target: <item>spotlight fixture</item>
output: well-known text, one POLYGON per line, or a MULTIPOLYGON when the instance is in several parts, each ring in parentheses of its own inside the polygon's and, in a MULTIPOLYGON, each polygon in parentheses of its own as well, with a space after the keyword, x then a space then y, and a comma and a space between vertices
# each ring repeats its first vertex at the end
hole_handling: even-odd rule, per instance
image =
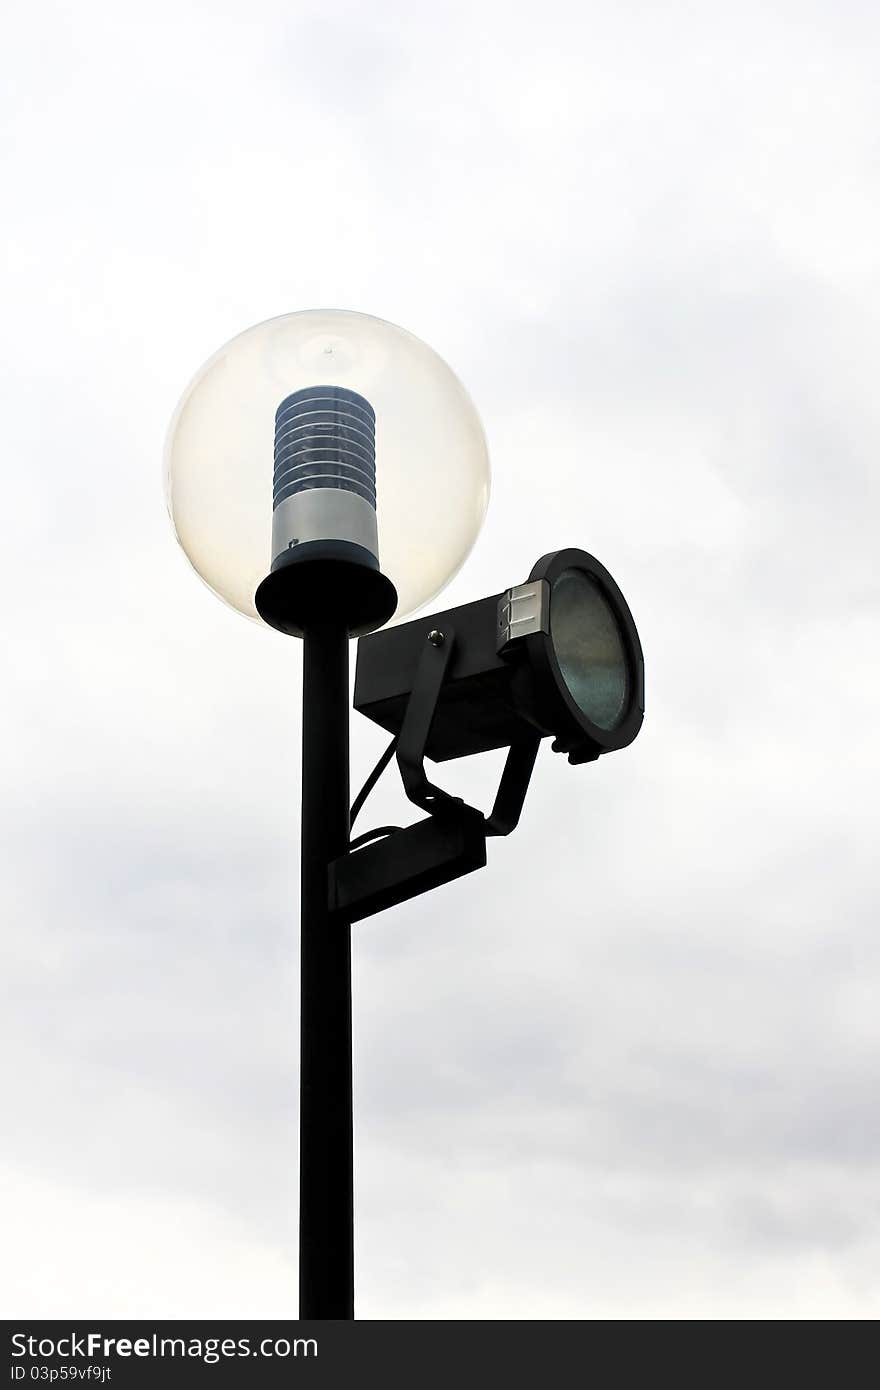
POLYGON ((527 738, 554 736, 553 750, 566 753, 571 763, 587 762, 634 741, 644 716, 644 663, 638 634, 626 600, 607 569, 583 550, 567 548, 544 556, 534 565, 527 582, 485 599, 373 634, 359 642, 354 704, 361 713, 394 734, 399 734, 425 642, 442 638, 451 655, 425 745, 426 756, 438 762, 518 743, 527 738))
POLYGON ((640 640, 626 600, 607 569, 584 550, 564 549, 541 557, 526 582, 484 599, 362 637, 358 645, 354 707, 393 735, 392 742, 353 807, 352 821, 387 763, 395 756, 407 798, 430 815, 408 828, 386 827, 352 841, 348 853, 331 866, 331 908, 355 921, 486 865, 485 838, 508 834, 517 826, 540 743, 545 736, 576 765, 627 746, 638 734, 644 716, 644 665, 640 640), (501 747, 510 749, 492 811, 487 816, 428 780, 424 758, 442 762, 501 747))

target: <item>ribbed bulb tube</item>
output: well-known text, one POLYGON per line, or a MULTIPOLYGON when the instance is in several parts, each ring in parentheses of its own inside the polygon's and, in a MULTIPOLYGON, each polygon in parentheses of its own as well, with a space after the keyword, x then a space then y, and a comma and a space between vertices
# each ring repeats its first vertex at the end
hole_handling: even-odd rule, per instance
POLYGON ((306 555, 354 559, 378 569, 378 543, 376 513, 375 414, 369 402, 357 392, 338 386, 318 385, 293 392, 279 404, 275 418, 272 548, 271 567, 273 571, 306 555))

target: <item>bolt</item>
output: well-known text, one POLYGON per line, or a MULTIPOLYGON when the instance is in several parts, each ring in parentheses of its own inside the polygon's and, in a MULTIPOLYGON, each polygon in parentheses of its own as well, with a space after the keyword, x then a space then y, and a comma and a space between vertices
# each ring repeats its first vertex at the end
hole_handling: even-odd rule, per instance
POLYGON ((444 634, 440 631, 436 629, 432 629, 428 634, 428 640, 433 646, 438 647, 442 646, 444 642, 444 634))

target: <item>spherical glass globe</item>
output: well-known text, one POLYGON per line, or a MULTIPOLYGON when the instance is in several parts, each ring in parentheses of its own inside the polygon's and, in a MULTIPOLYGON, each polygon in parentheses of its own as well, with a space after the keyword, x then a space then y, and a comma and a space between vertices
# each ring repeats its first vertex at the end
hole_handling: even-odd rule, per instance
POLYGON ((273 506, 305 469, 301 458, 323 457, 316 448, 300 450, 279 489, 276 414, 293 395, 298 412, 308 408, 312 387, 323 397, 315 405, 323 408, 330 396, 347 410, 344 447, 332 457, 354 462, 308 466, 307 473, 337 473, 336 478, 312 477, 303 487, 343 486, 341 476, 353 477, 351 507, 375 508, 379 569, 395 584, 398 600, 394 621, 403 619, 434 598, 459 569, 474 544, 488 505, 490 474, 485 436, 476 409, 456 375, 430 347, 403 329, 371 316, 339 309, 291 313, 258 324, 231 340, 204 364, 186 390, 171 420, 165 451, 166 501, 179 542, 197 573, 218 596, 247 617, 260 621, 253 598, 273 558, 273 506), (372 436, 374 479, 363 486, 365 432, 372 436), (273 499, 273 445, 276 483, 273 499))

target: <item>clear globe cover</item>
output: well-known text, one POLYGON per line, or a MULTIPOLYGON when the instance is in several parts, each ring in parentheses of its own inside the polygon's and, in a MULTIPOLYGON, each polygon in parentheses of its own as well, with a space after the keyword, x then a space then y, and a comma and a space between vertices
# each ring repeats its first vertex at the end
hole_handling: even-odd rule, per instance
POLYGON ((259 621, 253 594, 270 569, 273 510, 273 455, 276 409, 290 394, 317 386, 343 387, 364 397, 375 413, 375 489, 379 565, 398 590, 397 622, 431 601, 459 569, 474 544, 488 505, 490 473, 485 435, 475 407, 458 378, 432 349, 404 329, 371 316, 339 309, 288 313, 250 328, 227 343, 204 364, 186 390, 171 420, 165 451, 166 500, 179 543, 198 574, 219 597, 246 616, 259 621))

